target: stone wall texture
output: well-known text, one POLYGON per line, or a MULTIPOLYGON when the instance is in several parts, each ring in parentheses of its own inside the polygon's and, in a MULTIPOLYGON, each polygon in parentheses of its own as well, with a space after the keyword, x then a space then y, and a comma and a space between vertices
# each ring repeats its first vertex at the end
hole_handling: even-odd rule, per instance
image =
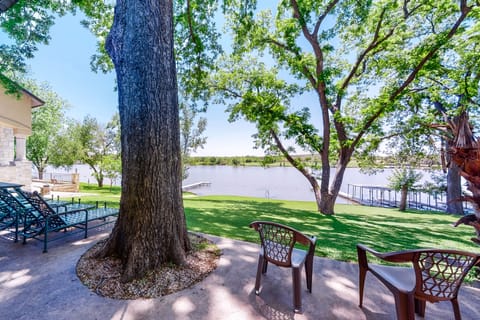
POLYGON ((10 162, 14 160, 14 152, 15 148, 14 143, 14 133, 12 128, 10 128, 0 127, 0 166, 3 166, 10 165, 10 162))
POLYGON ((24 186, 23 188, 27 190, 31 190, 32 176, 32 163, 29 161, 12 161, 10 165, 0 165, 0 182, 8 182, 13 183, 20 184, 24 186))

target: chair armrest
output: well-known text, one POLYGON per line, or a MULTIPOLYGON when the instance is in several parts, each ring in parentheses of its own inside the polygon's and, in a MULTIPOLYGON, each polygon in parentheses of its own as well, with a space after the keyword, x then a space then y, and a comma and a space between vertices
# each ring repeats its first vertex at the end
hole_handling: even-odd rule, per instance
POLYGON ((260 221, 253 221, 255 222, 251 222, 249 225, 250 228, 254 228, 257 232, 259 228, 260 221))
POLYGON ((315 255, 315 250, 317 238, 316 236, 309 236, 310 240, 309 250, 308 254, 311 255, 315 255))
POLYGON ((365 267, 369 266, 368 265, 367 256, 367 252, 380 259, 388 262, 401 263, 408 262, 412 262, 415 255, 419 250, 409 250, 399 251, 393 252, 381 253, 362 244, 357 244, 357 251, 359 264, 365 267))

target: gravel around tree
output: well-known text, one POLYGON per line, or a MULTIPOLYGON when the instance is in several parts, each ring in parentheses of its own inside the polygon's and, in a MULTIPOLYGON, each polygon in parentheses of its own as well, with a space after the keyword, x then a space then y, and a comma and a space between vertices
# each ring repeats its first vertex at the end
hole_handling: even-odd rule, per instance
POLYGON ((121 274, 121 265, 120 260, 110 257, 102 259, 94 259, 95 255, 102 247, 105 240, 99 242, 86 252, 80 259, 77 265, 77 274, 81 281, 91 290, 99 295, 115 299, 125 299, 154 298, 170 294, 187 288, 202 280, 216 269, 221 252, 215 244, 203 237, 189 233, 189 237, 192 245, 192 249, 187 255, 186 266, 181 267, 171 264, 166 264, 159 269, 148 273, 144 278, 125 283, 120 282, 121 274))

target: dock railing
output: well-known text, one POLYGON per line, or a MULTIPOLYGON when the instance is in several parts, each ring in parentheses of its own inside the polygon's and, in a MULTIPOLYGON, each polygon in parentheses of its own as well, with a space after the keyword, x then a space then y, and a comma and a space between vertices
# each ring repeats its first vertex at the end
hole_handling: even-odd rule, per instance
MULTIPOLYGON (((350 201, 363 205, 383 207, 398 207, 400 200, 400 192, 384 186, 373 186, 365 185, 347 184, 347 193, 342 193, 339 195, 350 201)), ((407 204, 409 208, 421 210, 440 211, 445 211, 447 206, 446 203, 446 192, 427 192, 420 190, 413 190, 408 192, 407 199, 407 204)), ((464 210, 467 211, 471 210, 471 206, 464 202, 464 210)))
POLYGON ((197 188, 205 186, 210 186, 211 184, 211 182, 203 181, 199 182, 198 182, 187 185, 182 186, 182 191, 186 191, 197 188))

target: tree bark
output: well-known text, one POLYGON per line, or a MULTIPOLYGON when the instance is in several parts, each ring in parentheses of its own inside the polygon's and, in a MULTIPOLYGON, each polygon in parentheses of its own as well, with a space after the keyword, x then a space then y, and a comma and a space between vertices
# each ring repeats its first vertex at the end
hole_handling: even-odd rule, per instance
POLYGON ((18 0, 0 0, 0 13, 3 12, 7 11, 8 9, 18 2, 18 0))
MULTIPOLYGON (((321 189, 315 176, 311 173, 304 167, 302 163, 294 159, 283 145, 281 141, 275 131, 271 129, 270 133, 280 151, 290 164, 296 169, 308 180, 312 187, 315 197, 318 211, 327 214, 329 213, 324 212, 322 206, 322 200, 323 198, 321 193, 321 189)), ((333 204, 332 206, 332 215, 333 213, 333 204)))
POLYGON ((37 167, 38 175, 39 180, 43 180, 44 172, 45 168, 41 167, 37 167))
POLYGON ((104 186, 104 176, 102 172, 98 172, 100 173, 95 174, 95 177, 97 181, 98 187, 101 188, 104 186))
POLYGON ((401 189, 401 197, 399 205, 399 210, 401 211, 405 211, 407 207, 408 188, 405 184, 401 189))
POLYGON ((185 254, 190 248, 181 194, 181 169, 179 127, 179 114, 175 63, 173 47, 173 6, 171 0, 157 1, 118 0, 115 10, 114 22, 106 46, 115 66, 118 82, 119 110, 121 126, 122 166, 122 191, 119 216, 111 235, 99 256, 119 256, 123 265, 122 281, 128 281, 140 277, 167 262, 181 265, 185 263, 185 254))
POLYGON ((462 202, 461 200, 462 196, 461 183, 460 168, 452 161, 448 169, 447 174, 447 210, 446 208, 447 213, 463 215, 464 213, 462 202))

